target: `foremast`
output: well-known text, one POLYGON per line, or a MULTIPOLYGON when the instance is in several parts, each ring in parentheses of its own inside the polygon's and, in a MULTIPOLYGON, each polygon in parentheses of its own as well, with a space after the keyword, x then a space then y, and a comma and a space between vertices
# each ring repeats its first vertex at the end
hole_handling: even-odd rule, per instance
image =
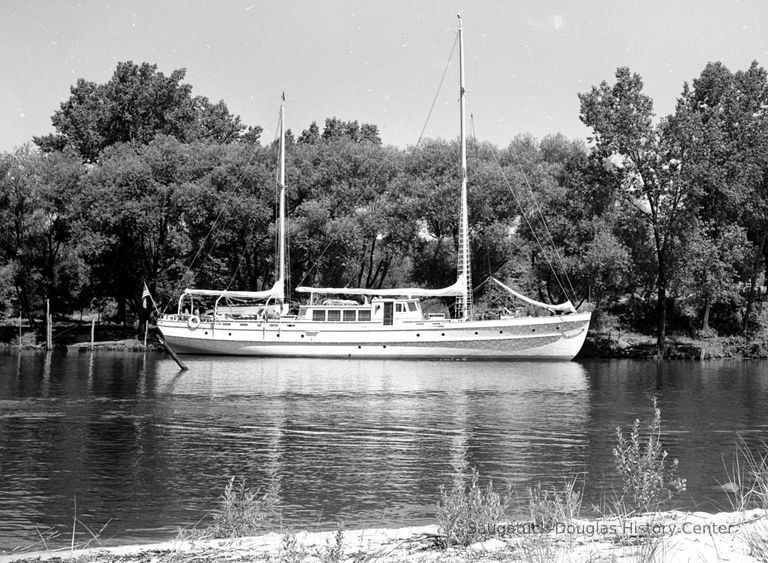
POLYGON ((456 299, 456 317, 465 320, 472 318, 472 286, 469 236, 467 182, 467 156, 466 135, 464 65, 463 36, 462 16, 458 15, 459 22, 458 29, 459 57, 460 90, 459 95, 460 116, 461 178, 461 209, 459 230, 457 278, 465 282, 464 294, 456 299))

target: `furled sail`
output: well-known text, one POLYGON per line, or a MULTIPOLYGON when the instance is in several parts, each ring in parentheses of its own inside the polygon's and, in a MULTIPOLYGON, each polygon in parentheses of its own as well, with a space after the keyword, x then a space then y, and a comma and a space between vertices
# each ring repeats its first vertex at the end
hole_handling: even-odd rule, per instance
POLYGON ((185 289, 182 298, 187 295, 196 296, 206 296, 223 297, 235 299, 252 300, 258 300, 271 299, 284 300, 284 280, 281 279, 276 281, 274 285, 268 290, 254 292, 250 291, 209 290, 199 289, 185 289))
POLYGON ((557 313, 575 313, 577 312, 570 301, 557 305, 548 304, 534 300, 515 291, 501 282, 493 276, 491 279, 498 285, 505 290, 516 297, 534 306, 542 308, 557 313))
POLYGON ((319 288, 302 286, 297 288, 297 292, 325 295, 331 294, 336 295, 354 295, 388 297, 441 297, 460 296, 464 294, 466 284, 465 277, 461 276, 454 284, 448 287, 440 289, 410 288, 393 288, 381 289, 359 288, 319 288))

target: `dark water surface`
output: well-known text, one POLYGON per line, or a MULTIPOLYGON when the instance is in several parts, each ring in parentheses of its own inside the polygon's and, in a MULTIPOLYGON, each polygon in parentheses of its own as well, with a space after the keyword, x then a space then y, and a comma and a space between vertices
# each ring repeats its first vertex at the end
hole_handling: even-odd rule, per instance
POLYGON ((754 447, 768 437, 768 362, 709 361, 705 362, 599 361, 558 363, 382 361, 220 358, 185 358, 191 370, 182 374, 164 354, 104 353, 71 355, 29 353, 0 355, 0 551, 35 545, 42 549, 41 534, 51 544, 70 545, 74 516, 79 520, 76 542, 83 543, 106 524, 99 540, 117 543, 171 539, 180 527, 194 524, 213 509, 230 476, 245 477, 254 488, 277 479, 285 524, 308 529, 333 527, 340 519, 349 527, 431 524, 440 486, 451 484, 456 468, 467 462, 496 483, 510 482, 521 491, 537 482, 553 484, 575 475, 586 476, 584 509, 604 501, 617 486, 611 451, 617 424, 628 429, 636 416, 649 421, 651 397, 657 396, 663 419, 663 440, 671 456, 680 458, 680 471, 688 480, 688 489, 678 506, 714 511, 729 506, 717 483, 723 483, 739 436, 754 447))

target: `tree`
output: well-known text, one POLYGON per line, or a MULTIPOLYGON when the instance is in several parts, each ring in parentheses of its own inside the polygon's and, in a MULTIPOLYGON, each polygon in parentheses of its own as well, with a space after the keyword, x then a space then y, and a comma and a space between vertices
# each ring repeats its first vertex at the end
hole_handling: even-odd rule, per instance
POLYGON ((183 142, 199 140, 226 143, 236 140, 243 129, 239 117, 231 115, 223 101, 213 104, 205 97, 191 95, 192 87, 182 82, 186 73, 185 69, 176 69, 168 77, 157 70, 157 65, 143 63, 139 66, 130 61, 119 63, 110 81, 101 85, 80 78, 71 89, 71 95, 52 116, 52 123, 58 133, 34 138, 35 143, 45 152, 58 151, 67 146, 73 147, 86 161, 94 162, 105 148, 117 143, 130 143, 147 144, 159 134, 172 136, 183 142))
POLYGON ((670 257, 692 217, 692 208, 689 187, 681 178, 681 170, 687 160, 687 139, 691 137, 685 134, 685 117, 663 120, 657 126, 653 122, 653 102, 643 91, 642 78, 624 66, 616 70, 616 83, 611 85, 604 81, 587 93, 579 94, 582 121, 593 130, 594 149, 620 180, 622 198, 626 203, 636 209, 649 228, 656 261, 657 314, 657 351, 660 357, 664 353, 667 321, 667 296, 670 280, 670 257))
MULTIPOLYGON (((4 155, 0 160, 0 268, 3 278, 8 280, 21 309, 29 317, 42 310, 46 299, 50 300, 53 312, 71 311, 85 282, 86 265, 77 252, 72 224, 73 203, 80 179, 85 171, 77 157, 69 152, 46 155, 24 147, 10 155, 4 155)), ((4 295, 6 303, 10 296, 4 295)))

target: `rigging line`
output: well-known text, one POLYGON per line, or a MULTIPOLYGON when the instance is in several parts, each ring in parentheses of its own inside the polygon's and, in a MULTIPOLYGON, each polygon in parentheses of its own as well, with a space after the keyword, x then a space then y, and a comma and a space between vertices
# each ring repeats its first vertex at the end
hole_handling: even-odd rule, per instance
MULTIPOLYGON (((334 243, 334 240, 330 240, 325 246, 319 256, 315 259, 313 264, 305 274, 302 279, 297 285, 297 287, 301 286, 313 270, 318 266, 320 261, 333 243, 334 243)), ((383 168, 393 157, 389 156, 393 153, 389 150, 389 154, 382 159, 378 167, 374 172, 369 183, 368 183, 366 187, 370 187, 376 179, 383 168)), ((360 190, 360 192, 355 200, 352 204, 353 209, 359 202, 364 194, 364 190, 360 190)))
POLYGON ((548 265, 553 274, 558 285, 565 296, 567 297, 567 293, 560 280, 540 241, 538 236, 532 226, 523 208, 502 167, 494 151, 491 151, 494 161, 499 169, 506 186, 512 195, 520 211, 522 216, 526 223, 539 249, 543 254, 548 265))
MULTIPOLYGON (((454 36, 454 41, 452 46, 437 89, 424 125, 417 141, 416 146, 417 148, 420 144, 435 106, 445 78, 458 43, 459 35, 457 31, 454 36)), ((330 240, 326 245, 323 250, 308 271, 307 271, 297 286, 301 286, 307 278, 317 266, 334 241, 330 240)), ((374 173, 371 183, 375 180, 381 170, 391 157, 385 157, 379 167, 374 173)), ((362 191, 352 206, 358 203, 363 194, 362 191)))
MULTIPOLYGON (((228 291, 235 279, 244 259, 248 249, 246 244, 239 258, 238 263, 230 280, 225 289, 225 291, 228 291)), ((257 221, 252 221, 251 229, 250 229, 246 238, 246 243, 251 237, 256 226, 257 221)))
POLYGON ((450 65, 459 38, 458 31, 455 35, 454 41, 442 75, 436 92, 428 113, 426 120, 417 141, 416 146, 418 147, 423 137, 435 106, 450 65))
MULTIPOLYGON (((231 190, 209 230, 199 247, 197 252, 187 267, 185 268, 184 273, 170 295, 174 296, 181 286, 185 276, 192 271, 193 267, 200 256, 212 234, 218 229, 222 228, 226 221, 220 223, 221 219, 225 212, 229 213, 229 204, 234 196, 236 191, 231 190)), ((251 151, 236 179, 238 183, 245 177, 245 169, 254 162, 256 156, 255 151, 251 151)), ((170 299, 162 311, 164 315, 172 303, 170 299)), ((206 253, 206 258, 210 256, 214 246, 206 253)))
MULTIPOLYGON (((170 295, 174 296, 182 284, 184 277, 191 272, 193 267, 206 245, 208 240, 214 231, 219 227, 218 223, 222 215, 227 209, 229 202, 234 194, 230 194, 203 240, 197 252, 190 263, 185 269, 183 274, 170 295)), ((163 315, 167 311, 173 301, 170 299, 163 309, 163 315)), ((210 256, 210 249, 206 255, 206 256, 210 256)))
MULTIPOLYGON (((252 221, 251 227, 246 238, 245 237, 246 244, 240 254, 237 265, 225 290, 229 290, 237 275, 248 250, 247 245, 247 241, 251 238, 256 226, 256 221, 252 221)), ((275 129, 275 135, 273 141, 273 143, 279 139, 280 121, 280 114, 278 113, 277 123, 275 129)), ((275 173, 275 191, 277 192, 279 182, 277 177, 280 171, 276 170, 275 173)), ((279 243, 276 238, 275 244, 276 248, 279 243)), ((277 198, 275 198, 275 205, 278 206, 277 198)), ((273 254, 277 257, 277 251, 273 254)))
MULTIPOLYGON (((552 236, 534 193, 528 177, 516 152, 512 152, 526 186, 531 194, 534 205, 543 225, 553 252, 557 258, 559 265, 566 280, 575 301, 576 297, 576 293, 572 285, 562 258, 558 252, 552 236)), ((553 274, 558 285, 566 298, 568 298, 568 294, 547 255, 536 233, 533 229, 515 192, 512 188, 500 163, 496 155, 495 151, 491 151, 494 161, 499 169, 505 182, 530 230, 549 267, 553 274)), ((474 130, 474 116, 472 116, 472 126, 474 130)))
MULTIPOLYGON (((526 185, 531 194, 534 205, 543 225, 553 251, 558 261, 569 288, 575 300, 576 300, 576 293, 571 282, 563 260, 558 251, 538 201, 535 196, 528 178, 523 169, 517 153, 515 151, 514 155, 526 185)), ((560 284, 559 279, 557 284, 560 284)))

